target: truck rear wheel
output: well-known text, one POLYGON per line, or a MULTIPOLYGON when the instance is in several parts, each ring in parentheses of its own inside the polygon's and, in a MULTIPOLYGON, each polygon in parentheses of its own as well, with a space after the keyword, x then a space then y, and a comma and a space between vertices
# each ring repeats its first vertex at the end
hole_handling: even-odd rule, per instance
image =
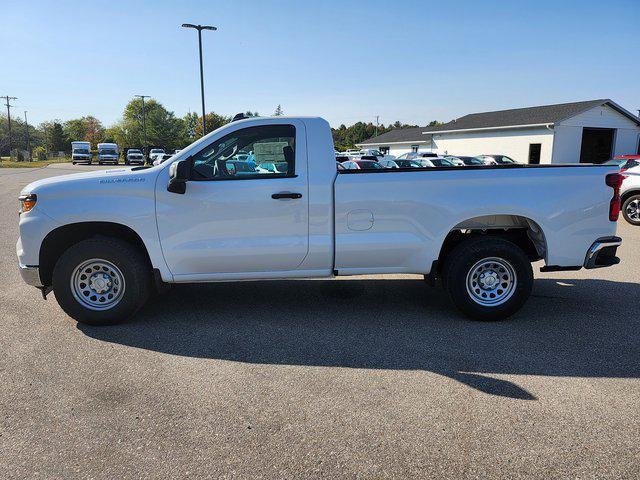
POLYGON ((106 237, 97 237, 79 242, 65 251, 56 263, 53 273, 53 290, 57 300, 63 310, 78 322, 99 326, 124 322, 133 316, 149 297, 151 280, 149 267, 140 251, 129 244, 117 239, 106 237))
POLYGON ((512 242, 499 238, 482 236, 468 239, 456 246, 448 255, 444 266, 443 283, 451 300, 457 308, 472 319, 481 320, 503 320, 519 310, 530 296, 533 282, 533 271, 529 260, 523 250, 512 242))
POLYGON ((640 194, 635 194, 626 199, 623 205, 622 210, 623 216, 627 222, 631 224, 636 226, 640 226, 640 194))

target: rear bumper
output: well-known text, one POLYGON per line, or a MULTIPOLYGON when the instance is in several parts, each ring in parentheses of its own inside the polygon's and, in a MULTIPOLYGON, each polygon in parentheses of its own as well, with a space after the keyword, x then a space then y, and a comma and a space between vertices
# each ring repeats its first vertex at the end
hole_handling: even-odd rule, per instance
POLYGON ((40 278, 39 271, 39 267, 35 266, 31 266, 19 265, 19 270, 22 278, 25 283, 32 286, 40 288, 43 286, 40 278))
POLYGON ((621 260, 616 256, 617 248, 622 244, 622 239, 619 237, 605 237, 597 240, 590 247, 586 254, 583 266, 588 269, 607 267, 618 264, 621 260))

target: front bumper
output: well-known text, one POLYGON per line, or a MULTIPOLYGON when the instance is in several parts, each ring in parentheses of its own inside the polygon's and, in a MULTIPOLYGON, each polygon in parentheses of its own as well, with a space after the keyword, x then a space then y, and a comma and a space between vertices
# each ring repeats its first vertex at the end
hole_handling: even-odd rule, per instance
POLYGON ((618 264, 621 260, 616 256, 617 248, 622 244, 622 239, 619 237, 604 237, 595 241, 589 249, 586 254, 583 266, 588 269, 607 267, 618 264))
POLYGON ((22 278, 25 283, 32 286, 39 288, 43 287, 42 283, 40 279, 39 270, 39 266, 33 266, 19 265, 19 270, 22 278))

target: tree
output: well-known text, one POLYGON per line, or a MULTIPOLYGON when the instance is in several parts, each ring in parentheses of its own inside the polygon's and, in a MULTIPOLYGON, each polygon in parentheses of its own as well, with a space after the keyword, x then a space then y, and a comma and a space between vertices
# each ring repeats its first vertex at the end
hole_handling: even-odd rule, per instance
POLYGON ((70 147, 69 142, 64 133, 62 125, 58 120, 42 122, 39 127, 42 133, 45 147, 49 153, 56 153, 62 151, 69 151, 70 147))
POLYGON ((88 131, 87 126, 87 122, 85 121, 85 117, 78 119, 74 119, 64 122, 63 127, 64 132, 67 138, 71 141, 86 141, 88 131))
MULTIPOLYGON (((218 114, 214 112, 206 113, 206 119, 207 133, 208 133, 230 122, 232 118, 222 115, 218 114)), ((200 116, 197 121, 196 130, 196 136, 200 138, 202 131, 202 120, 200 116)))
MULTIPOLYGON (((21 150, 27 150, 27 129, 28 127, 29 139, 29 145, 32 149, 38 146, 42 145, 42 132, 36 129, 34 126, 25 124, 24 120, 19 117, 12 117, 11 121, 12 141, 12 148, 17 148, 21 150)), ((0 153, 8 155, 9 153, 8 146, 8 123, 6 115, 4 116, 0 115, 0 153)))
POLYGON ((284 114, 280 104, 279 103, 275 111, 273 116, 282 116, 284 114))
POLYGON ((85 123, 87 131, 84 140, 91 142, 92 148, 97 148, 97 144, 103 142, 104 140, 105 129, 101 122, 96 118, 92 116, 82 117, 85 123))

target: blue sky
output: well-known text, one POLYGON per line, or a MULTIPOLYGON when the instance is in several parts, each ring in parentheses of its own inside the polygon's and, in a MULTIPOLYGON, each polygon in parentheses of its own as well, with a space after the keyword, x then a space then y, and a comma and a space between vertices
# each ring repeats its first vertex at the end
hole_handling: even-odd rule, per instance
POLYGON ((249 109, 269 116, 280 103, 287 115, 321 115, 335 125, 374 120, 425 124, 434 119, 449 120, 467 113, 607 97, 635 112, 640 106, 640 82, 638 72, 640 53, 640 0, 523 1, 303 1, 83 1, 4 1, 0 40, 0 95, 16 95, 16 112, 29 111, 30 121, 73 118, 92 113, 108 125, 119 119, 126 103, 134 94, 149 94, 180 116, 191 110, 200 111, 200 99, 196 31, 179 28, 185 22, 217 25, 220 31, 204 33, 206 109, 229 115, 249 109))

